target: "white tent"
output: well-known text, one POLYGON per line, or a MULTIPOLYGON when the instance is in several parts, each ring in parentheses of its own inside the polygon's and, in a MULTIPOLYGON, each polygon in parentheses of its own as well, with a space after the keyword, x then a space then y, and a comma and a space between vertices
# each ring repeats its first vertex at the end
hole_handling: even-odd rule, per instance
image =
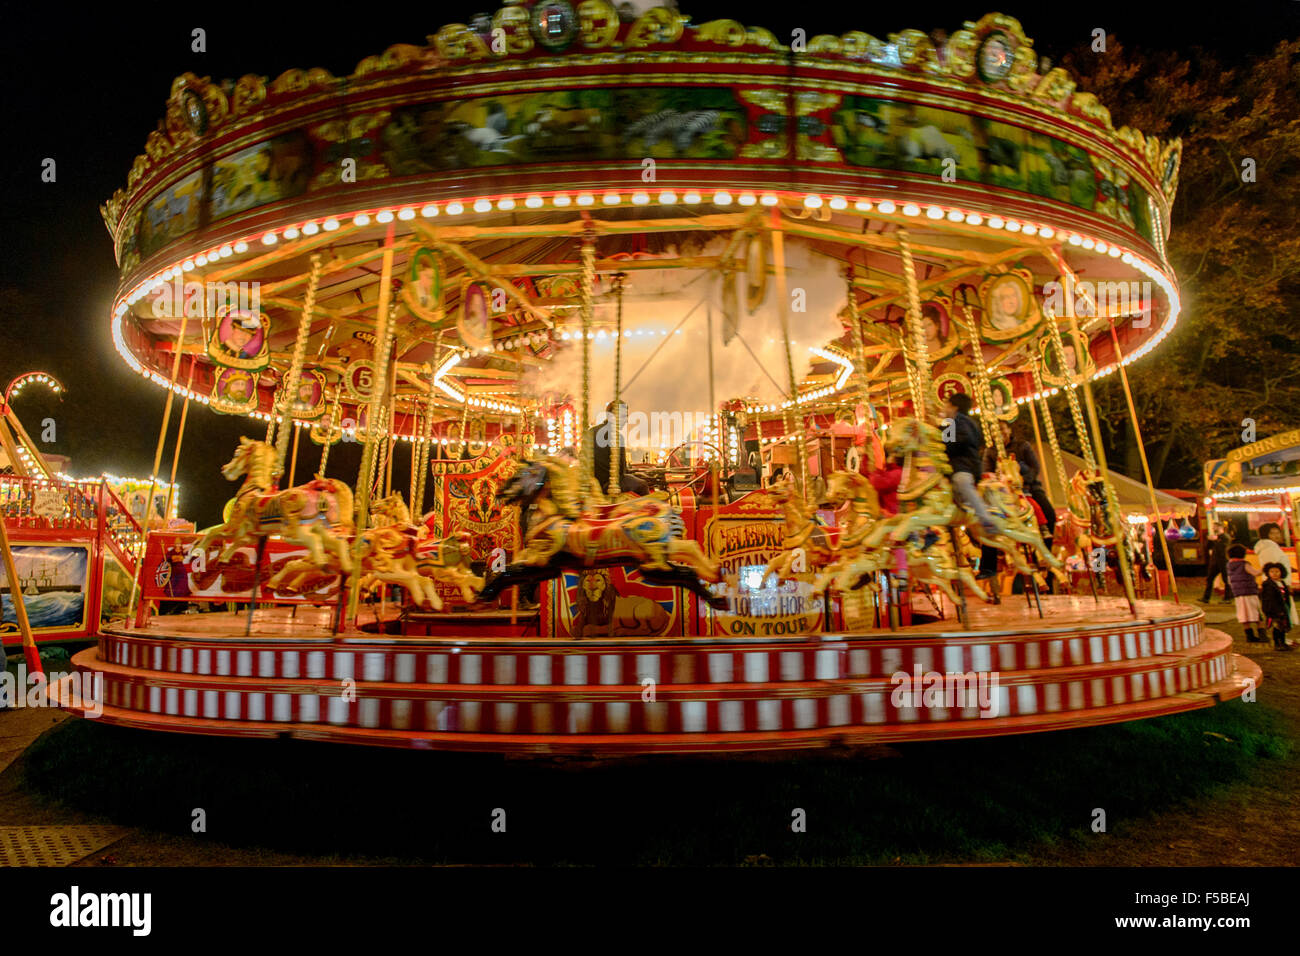
MULTIPOLYGON (((1151 512, 1150 493, 1143 482, 1133 480, 1111 469, 1109 476, 1125 516, 1149 516, 1151 512)), ((1067 495, 1060 487, 1060 482, 1054 459, 1049 448, 1045 445, 1046 460, 1041 463, 1043 482, 1051 502, 1060 508, 1066 505, 1067 495)), ((1156 490, 1155 495, 1162 519, 1167 521, 1171 516, 1186 517, 1193 515, 1197 509, 1195 503, 1156 490)), ((1074 474, 1085 467, 1084 460, 1063 450, 1061 454, 1067 474, 1067 479, 1072 479, 1074 474)))

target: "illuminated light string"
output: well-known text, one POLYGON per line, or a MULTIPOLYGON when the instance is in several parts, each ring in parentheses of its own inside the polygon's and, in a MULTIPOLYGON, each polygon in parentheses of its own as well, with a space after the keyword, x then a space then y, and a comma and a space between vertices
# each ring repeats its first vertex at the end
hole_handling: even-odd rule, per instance
POLYGON ((1279 506, 1213 505, 1210 510, 1231 513, 1284 513, 1289 509, 1279 506))
MULTIPOLYGON (((129 308, 177 276, 248 251, 252 244, 273 245, 282 237, 289 240, 338 230, 345 219, 356 229, 378 222, 463 215, 468 207, 478 213, 513 210, 519 202, 531 209, 595 205, 597 197, 591 191, 531 193, 396 206, 314 219, 253 235, 207 249, 144 280, 118 298, 113 309, 112 334, 115 348, 132 370, 201 404, 210 404, 208 397, 194 393, 145 368, 126 345, 121 324, 129 308)), ((933 220, 1046 239, 1059 237, 1072 246, 1098 256, 1117 258, 1152 280, 1164 293, 1169 306, 1168 317, 1155 334, 1121 361, 1126 366, 1146 356, 1172 332, 1181 313, 1181 298, 1171 278, 1157 266, 1115 244, 1067 230, 1014 218, 925 203, 907 202, 900 207, 891 199, 878 200, 812 193, 800 194, 784 191, 742 192, 736 197, 728 189, 717 189, 707 198, 713 205, 775 206, 784 199, 814 210, 826 205, 837 211, 875 212, 884 216, 924 217, 933 220)), ((614 207, 626 199, 635 205, 699 204, 705 201, 705 192, 690 189, 680 195, 664 189, 652 197, 647 191, 609 188, 600 194, 601 204, 614 207)), ((1112 364, 1096 370, 1093 381, 1114 373, 1119 366, 1112 364)), ((439 388, 462 403, 466 396, 442 382, 439 388)), ((537 341, 528 335, 506 341, 504 348, 516 348, 521 339, 530 344, 537 341)), ((798 405, 828 394, 823 392, 800 395, 798 405)), ((1017 404, 1039 399, 1043 392, 1016 398, 1017 404)), ((502 412, 517 413, 520 409, 508 403, 498 403, 502 412)), ((491 403, 470 397, 471 406, 493 408, 491 403)), ((264 413, 253 413, 250 417, 268 420, 264 413)), ((1044 393, 1050 396, 1060 392, 1054 388, 1044 393)))

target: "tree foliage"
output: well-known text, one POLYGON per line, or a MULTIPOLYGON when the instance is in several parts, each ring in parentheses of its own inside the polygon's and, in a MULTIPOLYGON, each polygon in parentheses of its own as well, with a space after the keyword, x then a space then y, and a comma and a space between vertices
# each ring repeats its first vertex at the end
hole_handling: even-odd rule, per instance
MULTIPOLYGON (((1174 333, 1152 353, 1129 368, 1139 420, 1157 484, 1200 488, 1201 463, 1242 444, 1243 419, 1254 419, 1260 437, 1296 427, 1300 400, 1300 347, 1294 333, 1300 284, 1300 232, 1295 225, 1300 202, 1300 41, 1282 41, 1271 53, 1229 66, 1199 49, 1189 54, 1129 52, 1110 37, 1105 54, 1077 51, 1065 57, 1065 64, 1111 111, 1115 126, 1128 125, 1165 140, 1182 138, 1182 164, 1167 253, 1180 283, 1183 309, 1174 333)), ((1110 376, 1095 388, 1107 447, 1116 464, 1136 476, 1136 448, 1118 375, 1110 376)))

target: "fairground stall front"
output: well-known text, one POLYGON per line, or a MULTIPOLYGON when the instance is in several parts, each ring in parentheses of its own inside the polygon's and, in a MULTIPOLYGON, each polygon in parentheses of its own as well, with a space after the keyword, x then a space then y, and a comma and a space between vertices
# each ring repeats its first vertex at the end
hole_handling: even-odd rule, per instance
POLYGON ((174 82, 162 122, 105 211, 123 278, 108 320, 122 361, 184 404, 248 418, 251 430, 223 469, 235 493, 223 524, 202 535, 149 534, 132 626, 110 627, 76 666, 104 673, 104 720, 133 727, 447 749, 611 754, 762 749, 1023 732, 1126 720, 1202 707, 1239 694, 1260 675, 1193 606, 1136 597, 1132 552, 1097 434, 1090 382, 1146 355, 1171 332, 1179 312, 1178 286, 1164 256, 1180 148, 1111 124, 1107 109, 1058 68, 1045 71, 1016 20, 991 13, 936 44, 925 34, 817 36, 792 50, 766 30, 651 8, 624 20, 607 0, 505 4, 494 16, 365 58, 348 78, 313 69, 220 82, 186 73, 174 82), (1072 594, 999 428, 1012 420, 1038 443, 1067 493, 1071 548, 1114 550, 1119 595, 1072 594), (944 406, 956 391, 972 396, 995 466, 979 479, 988 527, 952 499, 944 406), (1085 467, 1068 478, 1047 402, 1066 402, 1085 467), (238 613, 158 617, 156 605, 238 600, 238 613), (1004 599, 971 564, 982 552, 1024 591, 1004 599), (340 439, 365 443, 359 473, 340 475, 329 450, 340 439), (295 474, 289 449, 306 436, 321 447, 316 477, 295 474), (410 487, 392 487, 397 457, 413 461, 410 487))
POLYGON ((1237 540, 1248 545, 1258 538, 1261 525, 1278 524, 1283 534, 1283 550, 1297 568, 1295 549, 1297 523, 1300 515, 1300 431, 1291 431, 1255 441, 1230 451, 1226 458, 1207 461, 1204 467, 1205 487, 1204 505, 1215 526, 1234 525, 1237 540))
MULTIPOLYGON (((64 473, 68 458, 44 453, 17 416, 13 403, 27 390, 37 388, 63 393, 63 385, 47 373, 35 371, 13 378, 0 397, 0 558, 0 591, 3 603, 0 619, 0 643, 12 650, 22 645, 28 673, 40 673, 38 645, 95 640, 103 624, 126 615, 141 542, 142 524, 119 494, 130 491, 130 480, 107 476, 77 479, 64 473)), ((167 500, 175 507, 175 496, 169 487, 167 500)))

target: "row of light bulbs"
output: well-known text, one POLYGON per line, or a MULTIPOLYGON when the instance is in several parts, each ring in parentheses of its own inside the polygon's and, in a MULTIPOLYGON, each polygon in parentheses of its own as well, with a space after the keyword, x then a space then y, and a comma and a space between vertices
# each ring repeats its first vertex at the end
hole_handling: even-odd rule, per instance
MULTIPOLYGON (((1172 331, 1182 307, 1172 281, 1159 268, 1112 243, 1020 219, 939 206, 914 203, 899 204, 889 199, 875 201, 811 193, 800 196, 789 193, 718 190, 713 191, 709 199, 712 205, 775 206, 784 198, 814 210, 824 205, 838 211, 851 207, 858 212, 924 217, 1048 239, 1059 235, 1070 245, 1132 265, 1162 288, 1170 305, 1169 321, 1149 340, 1123 360, 1126 365, 1146 355, 1172 331)), ((114 310, 113 333, 115 347, 130 367, 163 386, 208 405, 207 398, 170 385, 169 381, 144 368, 126 346, 120 325, 128 308, 177 275, 248 251, 252 240, 267 246, 274 245, 282 237, 289 240, 337 230, 341 224, 340 217, 330 217, 274 230, 216 247, 173 265, 138 285, 118 301, 114 310)), ((529 209, 564 208, 574 204, 585 208, 596 204, 596 194, 588 190, 575 193, 533 194, 425 204, 391 209, 355 213, 351 218, 352 226, 363 227, 373 222, 384 224, 397 220, 462 215, 468 207, 477 213, 514 210, 520 204, 529 209)), ((600 194, 601 205, 618 206, 626 199, 633 204, 696 205, 706 200, 701 190, 661 190, 653 197, 645 189, 626 193, 612 189, 600 194)), ((1095 372, 1094 379, 1111 374, 1119 367, 1113 364, 1095 372)), ((1038 399, 1039 392, 1016 401, 1038 399)), ((814 400, 809 394, 799 401, 814 400)))
MULTIPOLYGON (((1267 496, 1282 494, 1300 494, 1300 486, 1289 486, 1276 488, 1252 490, 1241 490, 1233 492, 1232 497, 1237 498, 1267 496)), ((1205 503, 1209 504, 1211 500, 1207 498, 1205 503)))
POLYGON ((26 385, 32 383, 48 385, 54 393, 61 393, 63 387, 57 380, 45 373, 35 372, 21 376, 15 381, 10 396, 17 396, 26 385))

